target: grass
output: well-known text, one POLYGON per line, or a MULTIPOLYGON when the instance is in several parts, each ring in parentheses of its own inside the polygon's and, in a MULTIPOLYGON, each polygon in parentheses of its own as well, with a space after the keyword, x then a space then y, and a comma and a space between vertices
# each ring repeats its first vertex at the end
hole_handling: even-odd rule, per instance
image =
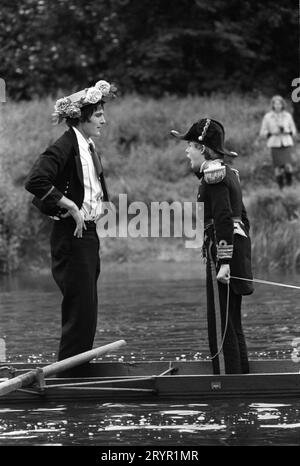
MULTIPOLYGON (((239 170, 252 225, 253 258, 254 264, 265 268, 294 269, 298 267, 299 245, 299 222, 297 213, 300 203, 297 187, 279 192, 274 182, 270 156, 264 142, 255 145, 262 117, 269 105, 269 99, 264 96, 248 96, 215 94, 210 96, 181 98, 169 96, 156 100, 135 95, 128 95, 117 99, 105 107, 107 125, 97 146, 103 157, 103 162, 112 199, 116 204, 119 193, 127 193, 129 202, 142 200, 148 204, 152 201, 195 201, 198 187, 197 179, 192 175, 184 153, 185 145, 170 136, 170 129, 185 130, 200 117, 209 117, 222 121, 226 129, 226 146, 240 153, 234 164, 239 170)), ((10 102, 2 105, 0 120, 1 144, 1 170, 0 271, 7 273, 18 268, 25 262, 37 267, 49 264, 49 249, 48 242, 50 221, 40 215, 31 204, 31 196, 23 188, 26 175, 39 154, 65 130, 64 125, 51 126, 51 117, 53 101, 49 98, 27 102, 10 102)), ((109 261, 136 261, 148 259, 173 260, 199 260, 199 255, 185 249, 182 239, 121 239, 107 238, 102 241, 102 256, 109 261)), ((296 163, 298 179, 300 164, 296 163)))
POLYGON ((247 199, 249 217, 252 219, 253 226, 252 231, 252 249, 255 265, 260 268, 272 270, 276 269, 280 270, 296 272, 300 272, 300 197, 299 184, 294 187, 288 188, 281 192, 276 188, 263 188, 251 194, 247 199))

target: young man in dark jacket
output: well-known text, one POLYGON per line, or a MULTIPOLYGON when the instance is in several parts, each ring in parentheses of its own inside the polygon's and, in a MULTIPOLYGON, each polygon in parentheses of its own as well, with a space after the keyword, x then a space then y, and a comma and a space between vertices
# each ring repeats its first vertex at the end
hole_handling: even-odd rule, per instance
POLYGON ((33 203, 43 213, 54 219, 50 242, 52 266, 52 274, 63 295, 62 308, 62 332, 57 359, 61 360, 91 349, 93 345, 97 321, 97 281, 100 271, 99 242, 96 225, 101 213, 104 201, 108 201, 108 195, 100 158, 96 151, 93 137, 98 138, 101 134, 100 130, 105 122, 103 104, 115 94, 115 87, 103 80, 97 82, 94 86, 58 100, 55 105, 54 120, 59 123, 64 120, 69 128, 64 134, 41 154, 33 166, 26 180, 25 188, 34 195, 33 203))
POLYGON ((189 130, 183 134, 172 131, 173 136, 188 142, 187 155, 191 162, 191 166, 200 182, 197 200, 204 203, 204 243, 203 250, 206 260, 207 310, 209 345, 213 363, 214 373, 249 373, 249 367, 247 351, 241 320, 241 309, 242 295, 247 295, 253 292, 251 261, 251 243, 249 233, 250 225, 243 202, 241 189, 237 171, 230 168, 224 161, 225 156, 232 157, 238 155, 225 149, 224 144, 225 133, 222 124, 212 119, 204 118, 193 124, 189 130), (249 280, 245 281, 236 279, 231 276, 249 280))

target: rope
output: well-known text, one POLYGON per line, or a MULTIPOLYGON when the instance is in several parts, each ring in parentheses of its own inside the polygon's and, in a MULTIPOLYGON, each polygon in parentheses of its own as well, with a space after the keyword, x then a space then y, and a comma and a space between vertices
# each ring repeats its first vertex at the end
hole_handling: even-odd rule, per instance
MULTIPOLYGON (((296 289, 300 290, 300 286, 291 285, 275 282, 259 279, 254 279, 256 278, 251 279, 241 278, 243 277, 230 276, 230 278, 251 282, 282 287, 296 289)), ((226 311, 226 315, 225 326, 221 343, 220 347, 217 353, 215 354, 210 358, 208 359, 212 360, 218 356, 222 350, 226 335, 227 331, 229 312, 229 280, 227 283, 227 296, 226 311)))
POLYGON ((91 391, 108 392, 141 392, 152 393, 156 393, 156 390, 154 389, 131 388, 123 387, 82 387, 76 386, 72 387, 63 386, 59 387, 63 390, 69 390, 78 391, 76 390, 84 391, 88 391, 93 392, 91 391))
POLYGON ((56 384, 52 384, 46 385, 46 388, 52 388, 73 387, 80 387, 92 385, 96 383, 98 385, 112 384, 116 383, 125 382, 130 382, 134 381, 134 382, 155 380, 156 376, 154 375, 152 376, 143 376, 127 378, 120 378, 104 380, 94 380, 83 382, 72 382, 56 384))
MULTIPOLYGON (((300 286, 291 285, 275 282, 259 279, 254 279, 256 278, 251 279, 241 278, 243 277, 230 276, 230 278, 251 282, 259 283, 261 284, 272 285, 281 287, 285 287, 300 290, 300 286)), ((215 354, 210 358, 208 359, 212 360, 219 355, 223 348, 223 346, 226 335, 228 323, 229 309, 229 280, 227 283, 227 296, 226 313, 226 317, 225 326, 221 343, 220 347, 217 353, 215 354)))
POLYGON ((300 286, 291 285, 275 282, 264 280, 258 279, 252 278, 254 279, 248 279, 240 277, 232 276, 230 276, 230 278, 251 282, 259 283, 261 284, 272 285, 276 286, 289 288, 296 289, 300 290, 300 286))

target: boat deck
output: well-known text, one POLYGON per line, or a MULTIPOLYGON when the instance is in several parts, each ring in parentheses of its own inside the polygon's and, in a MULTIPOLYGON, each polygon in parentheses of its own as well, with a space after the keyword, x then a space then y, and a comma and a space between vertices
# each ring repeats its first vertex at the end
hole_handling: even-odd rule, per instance
MULTIPOLYGON (((242 374, 213 375, 211 361, 152 361, 118 362, 95 361, 78 368, 69 376, 51 377, 40 380, 40 384, 33 387, 21 389, 0 397, 1 404, 40 400, 41 402, 54 401, 71 401, 83 399, 97 401, 112 401, 149 399, 154 401, 172 399, 188 400, 204 399, 241 398, 250 397, 254 398, 299 397, 300 393, 300 363, 289 360, 268 360, 250 360, 250 374, 242 374)), ((0 377, 5 378, 24 373, 37 368, 37 364, 23 363, 0 363, 0 377)), ((43 363, 38 366, 43 368, 43 363)))

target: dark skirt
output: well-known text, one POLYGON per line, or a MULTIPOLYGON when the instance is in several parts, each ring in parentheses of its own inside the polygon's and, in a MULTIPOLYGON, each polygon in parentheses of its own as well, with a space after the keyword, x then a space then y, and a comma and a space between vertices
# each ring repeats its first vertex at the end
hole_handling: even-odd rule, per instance
POLYGON ((279 167, 283 166, 287 164, 291 164, 293 163, 292 150, 292 146, 282 147, 284 146, 280 147, 275 147, 271 148, 271 154, 273 162, 273 166, 275 167, 279 167))

